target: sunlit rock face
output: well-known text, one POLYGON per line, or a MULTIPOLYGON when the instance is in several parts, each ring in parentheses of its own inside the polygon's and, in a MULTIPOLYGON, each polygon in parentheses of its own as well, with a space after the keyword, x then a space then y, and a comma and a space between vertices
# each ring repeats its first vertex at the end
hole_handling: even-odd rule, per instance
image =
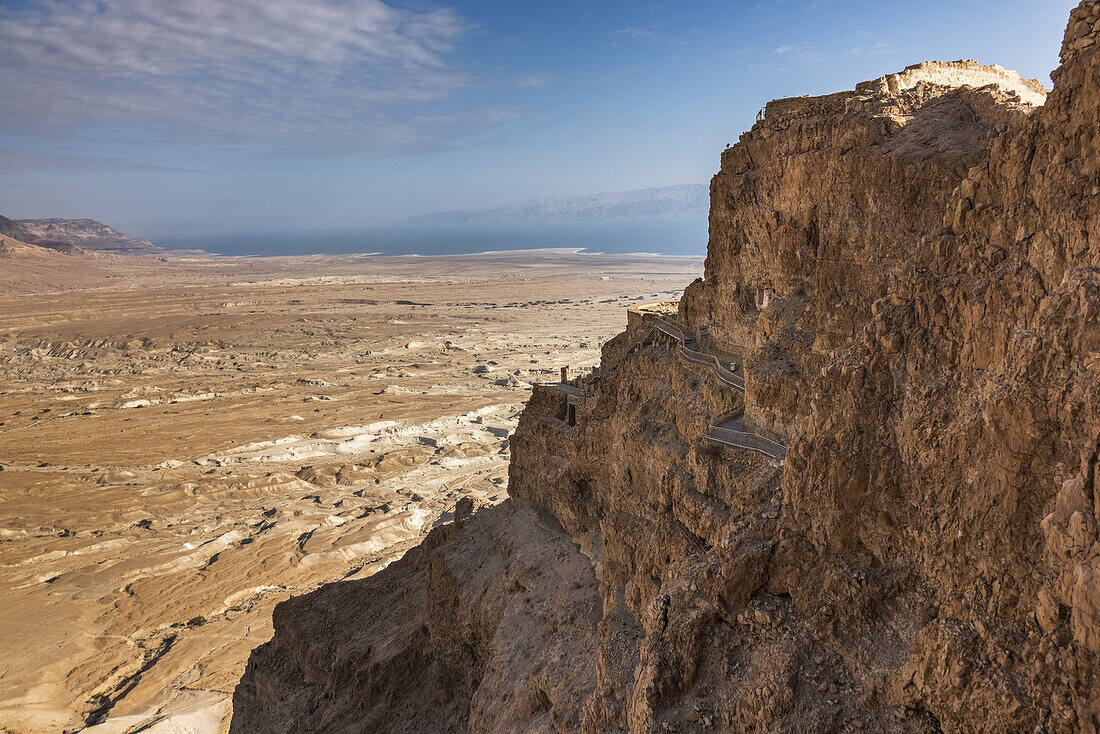
POLYGON ((720 383, 711 369, 685 363, 674 345, 653 336, 642 318, 604 347, 602 367, 575 397, 551 387, 536 387, 513 439, 509 502, 433 534, 420 550, 369 580, 333 586, 279 608, 274 641, 257 650, 235 697, 234 731, 415 730, 414 713, 452 731, 905 731, 1100 732, 1100 306, 1100 2, 1087 1, 1072 12, 1052 92, 1003 69, 966 62, 922 64, 839 94, 773 101, 757 124, 726 152, 711 187, 711 232, 705 278, 691 285, 679 305, 678 323, 687 337, 744 363, 745 394, 720 383), (787 442, 784 463, 705 441, 714 418, 739 411, 745 424, 787 442), (415 661, 421 676, 396 675, 394 661, 415 661))

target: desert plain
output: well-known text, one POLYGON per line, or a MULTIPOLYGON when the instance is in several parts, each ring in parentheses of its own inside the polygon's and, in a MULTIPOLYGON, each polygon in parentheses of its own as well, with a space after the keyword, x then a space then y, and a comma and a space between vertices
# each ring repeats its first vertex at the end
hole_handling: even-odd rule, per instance
POLYGON ((331 256, 271 258, 104 256, 0 259, 0 732, 219 732, 227 729, 232 693, 252 648, 270 638, 273 605, 332 581, 370 576, 397 558, 438 524, 450 521, 459 498, 495 503, 507 497, 508 439, 533 382, 555 380, 564 365, 577 371, 598 363, 601 344, 623 328, 630 303, 677 298, 683 286, 702 271, 702 258, 581 254, 563 250, 438 257, 331 256))

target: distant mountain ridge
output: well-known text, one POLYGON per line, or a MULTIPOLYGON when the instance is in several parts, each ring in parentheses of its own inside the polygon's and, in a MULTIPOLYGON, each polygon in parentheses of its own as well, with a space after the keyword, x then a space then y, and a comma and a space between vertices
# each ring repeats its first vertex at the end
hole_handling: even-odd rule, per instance
POLYGON ((25 242, 51 247, 49 243, 73 246, 86 250, 116 254, 155 254, 162 253, 163 249, 146 240, 129 237, 113 228, 91 219, 77 219, 71 220, 56 218, 15 220, 14 224, 30 236, 30 241, 13 234, 12 236, 25 242))
POLYGON ((664 221, 694 219, 706 219, 709 207, 709 187, 705 184, 689 184, 658 188, 652 188, 559 198, 547 198, 499 207, 469 210, 448 211, 415 216, 401 220, 400 224, 433 225, 487 224, 494 223, 632 221, 664 221))
POLYGON ((83 255, 88 253, 82 248, 67 242, 45 238, 35 234, 17 221, 0 215, 0 255, 7 257, 33 255, 40 255, 40 250, 51 250, 68 255, 83 255))

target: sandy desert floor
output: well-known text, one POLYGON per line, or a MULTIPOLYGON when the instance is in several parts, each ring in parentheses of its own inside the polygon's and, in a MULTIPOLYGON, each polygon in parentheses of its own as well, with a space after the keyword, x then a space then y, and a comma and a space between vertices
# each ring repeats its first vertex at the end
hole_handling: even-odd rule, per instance
POLYGON ((252 648, 270 637, 270 614, 275 603, 329 581, 371 574, 395 559, 436 524, 449 521, 456 499, 468 494, 493 502, 506 497, 507 440, 533 380, 553 380, 560 366, 586 367, 597 363, 600 344, 625 326, 625 305, 673 296, 701 270, 701 258, 617 257, 544 252, 461 257, 208 259, 106 258, 73 262, 61 271, 0 262, 0 702, 0 732, 219 732, 228 722, 230 695, 252 648))

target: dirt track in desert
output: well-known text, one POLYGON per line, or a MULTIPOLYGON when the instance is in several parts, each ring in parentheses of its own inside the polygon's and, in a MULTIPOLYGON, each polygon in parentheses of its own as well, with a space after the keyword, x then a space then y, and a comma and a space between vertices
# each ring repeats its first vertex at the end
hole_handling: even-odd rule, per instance
POLYGON ((532 381, 555 379, 560 366, 586 367, 598 362, 600 344, 624 327, 626 305, 672 297, 701 270, 701 258, 584 255, 545 252, 453 257, 360 258, 351 256, 256 259, 109 257, 22 269, 17 261, 4 261, 0 280, 0 732, 216 732, 225 729, 232 691, 252 647, 269 638, 271 609, 277 602, 326 582, 371 574, 395 559, 437 523, 448 521, 455 501, 466 494, 494 502, 506 497, 508 439, 532 381))

